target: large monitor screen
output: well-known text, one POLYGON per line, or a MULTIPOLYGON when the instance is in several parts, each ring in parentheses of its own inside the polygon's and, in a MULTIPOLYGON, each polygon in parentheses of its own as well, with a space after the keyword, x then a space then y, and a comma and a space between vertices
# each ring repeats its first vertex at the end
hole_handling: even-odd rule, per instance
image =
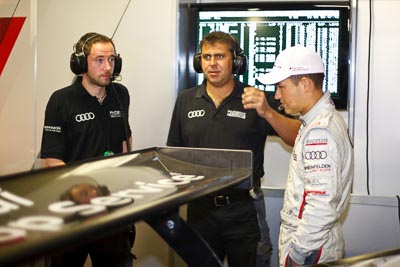
MULTIPOLYGON (((232 34, 238 41, 242 49, 248 58, 248 68, 245 74, 238 77, 242 82, 269 91, 274 91, 274 86, 265 86, 257 81, 257 77, 271 70, 278 54, 283 50, 291 46, 298 44, 314 48, 320 55, 325 63, 325 74, 324 91, 330 91, 337 108, 347 108, 348 77, 349 65, 349 41, 350 31, 349 27, 350 7, 342 2, 319 5, 308 2, 288 2, 284 4, 273 3, 219 4, 200 4, 191 6, 191 15, 196 17, 196 22, 193 23, 194 27, 196 44, 196 52, 200 51, 199 44, 201 39, 208 33, 212 31, 223 31, 232 34)), ((196 74, 196 81, 198 85, 204 78, 202 74, 196 74)))

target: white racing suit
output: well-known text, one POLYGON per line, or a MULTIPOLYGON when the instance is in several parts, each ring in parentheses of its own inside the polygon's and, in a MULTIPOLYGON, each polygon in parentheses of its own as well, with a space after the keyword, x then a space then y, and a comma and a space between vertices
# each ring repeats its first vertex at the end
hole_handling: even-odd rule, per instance
POLYGON ((349 139, 346 124, 331 102, 329 91, 323 96, 309 112, 300 118, 303 122, 298 133, 291 157, 284 199, 283 209, 281 211, 281 223, 279 241, 279 258, 280 266, 291 266, 291 260, 302 265, 333 261, 343 257, 344 247, 344 242, 341 229, 340 218, 346 208, 350 194, 353 175, 353 152, 352 145, 349 139))

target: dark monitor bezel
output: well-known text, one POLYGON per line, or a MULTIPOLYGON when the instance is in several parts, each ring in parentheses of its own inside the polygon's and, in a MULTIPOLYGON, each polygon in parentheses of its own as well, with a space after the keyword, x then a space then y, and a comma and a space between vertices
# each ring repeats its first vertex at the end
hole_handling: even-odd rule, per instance
POLYGON ((245 11, 250 9, 267 10, 338 10, 340 14, 340 24, 339 59, 338 82, 339 86, 336 94, 331 95, 337 109, 347 110, 348 106, 349 79, 350 63, 350 23, 351 13, 350 4, 342 1, 334 1, 321 3, 302 1, 286 2, 271 2, 227 3, 180 4, 180 13, 182 17, 180 22, 185 24, 180 26, 180 36, 184 35, 184 41, 180 40, 181 47, 185 41, 184 47, 181 51, 186 51, 187 56, 186 61, 187 66, 184 80, 186 85, 179 84, 179 89, 191 87, 197 84, 197 75, 194 70, 192 64, 194 53, 199 52, 198 32, 199 16, 199 11, 245 11))

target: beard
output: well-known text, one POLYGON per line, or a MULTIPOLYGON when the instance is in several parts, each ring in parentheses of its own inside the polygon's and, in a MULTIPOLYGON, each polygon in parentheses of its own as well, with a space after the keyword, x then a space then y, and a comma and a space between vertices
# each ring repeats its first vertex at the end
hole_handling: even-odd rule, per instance
POLYGON ((111 81, 110 78, 105 79, 104 76, 99 75, 97 76, 92 75, 90 72, 87 72, 87 77, 89 82, 94 85, 97 86, 101 87, 105 87, 109 85, 111 81))

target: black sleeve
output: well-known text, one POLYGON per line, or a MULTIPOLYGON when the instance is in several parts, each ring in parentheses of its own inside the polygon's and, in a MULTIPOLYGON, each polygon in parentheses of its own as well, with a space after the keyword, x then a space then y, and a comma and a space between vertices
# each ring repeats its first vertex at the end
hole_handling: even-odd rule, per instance
POLYGON ((42 135, 41 152, 41 158, 56 158, 65 161, 65 139, 66 123, 64 123, 62 112, 62 106, 56 93, 53 93, 50 98, 47 104, 45 112, 45 117, 43 131, 42 135))
POLYGON ((180 96, 178 96, 177 100, 176 100, 171 120, 167 142, 167 146, 174 146, 178 147, 183 146, 181 134, 181 129, 180 108, 180 96))

